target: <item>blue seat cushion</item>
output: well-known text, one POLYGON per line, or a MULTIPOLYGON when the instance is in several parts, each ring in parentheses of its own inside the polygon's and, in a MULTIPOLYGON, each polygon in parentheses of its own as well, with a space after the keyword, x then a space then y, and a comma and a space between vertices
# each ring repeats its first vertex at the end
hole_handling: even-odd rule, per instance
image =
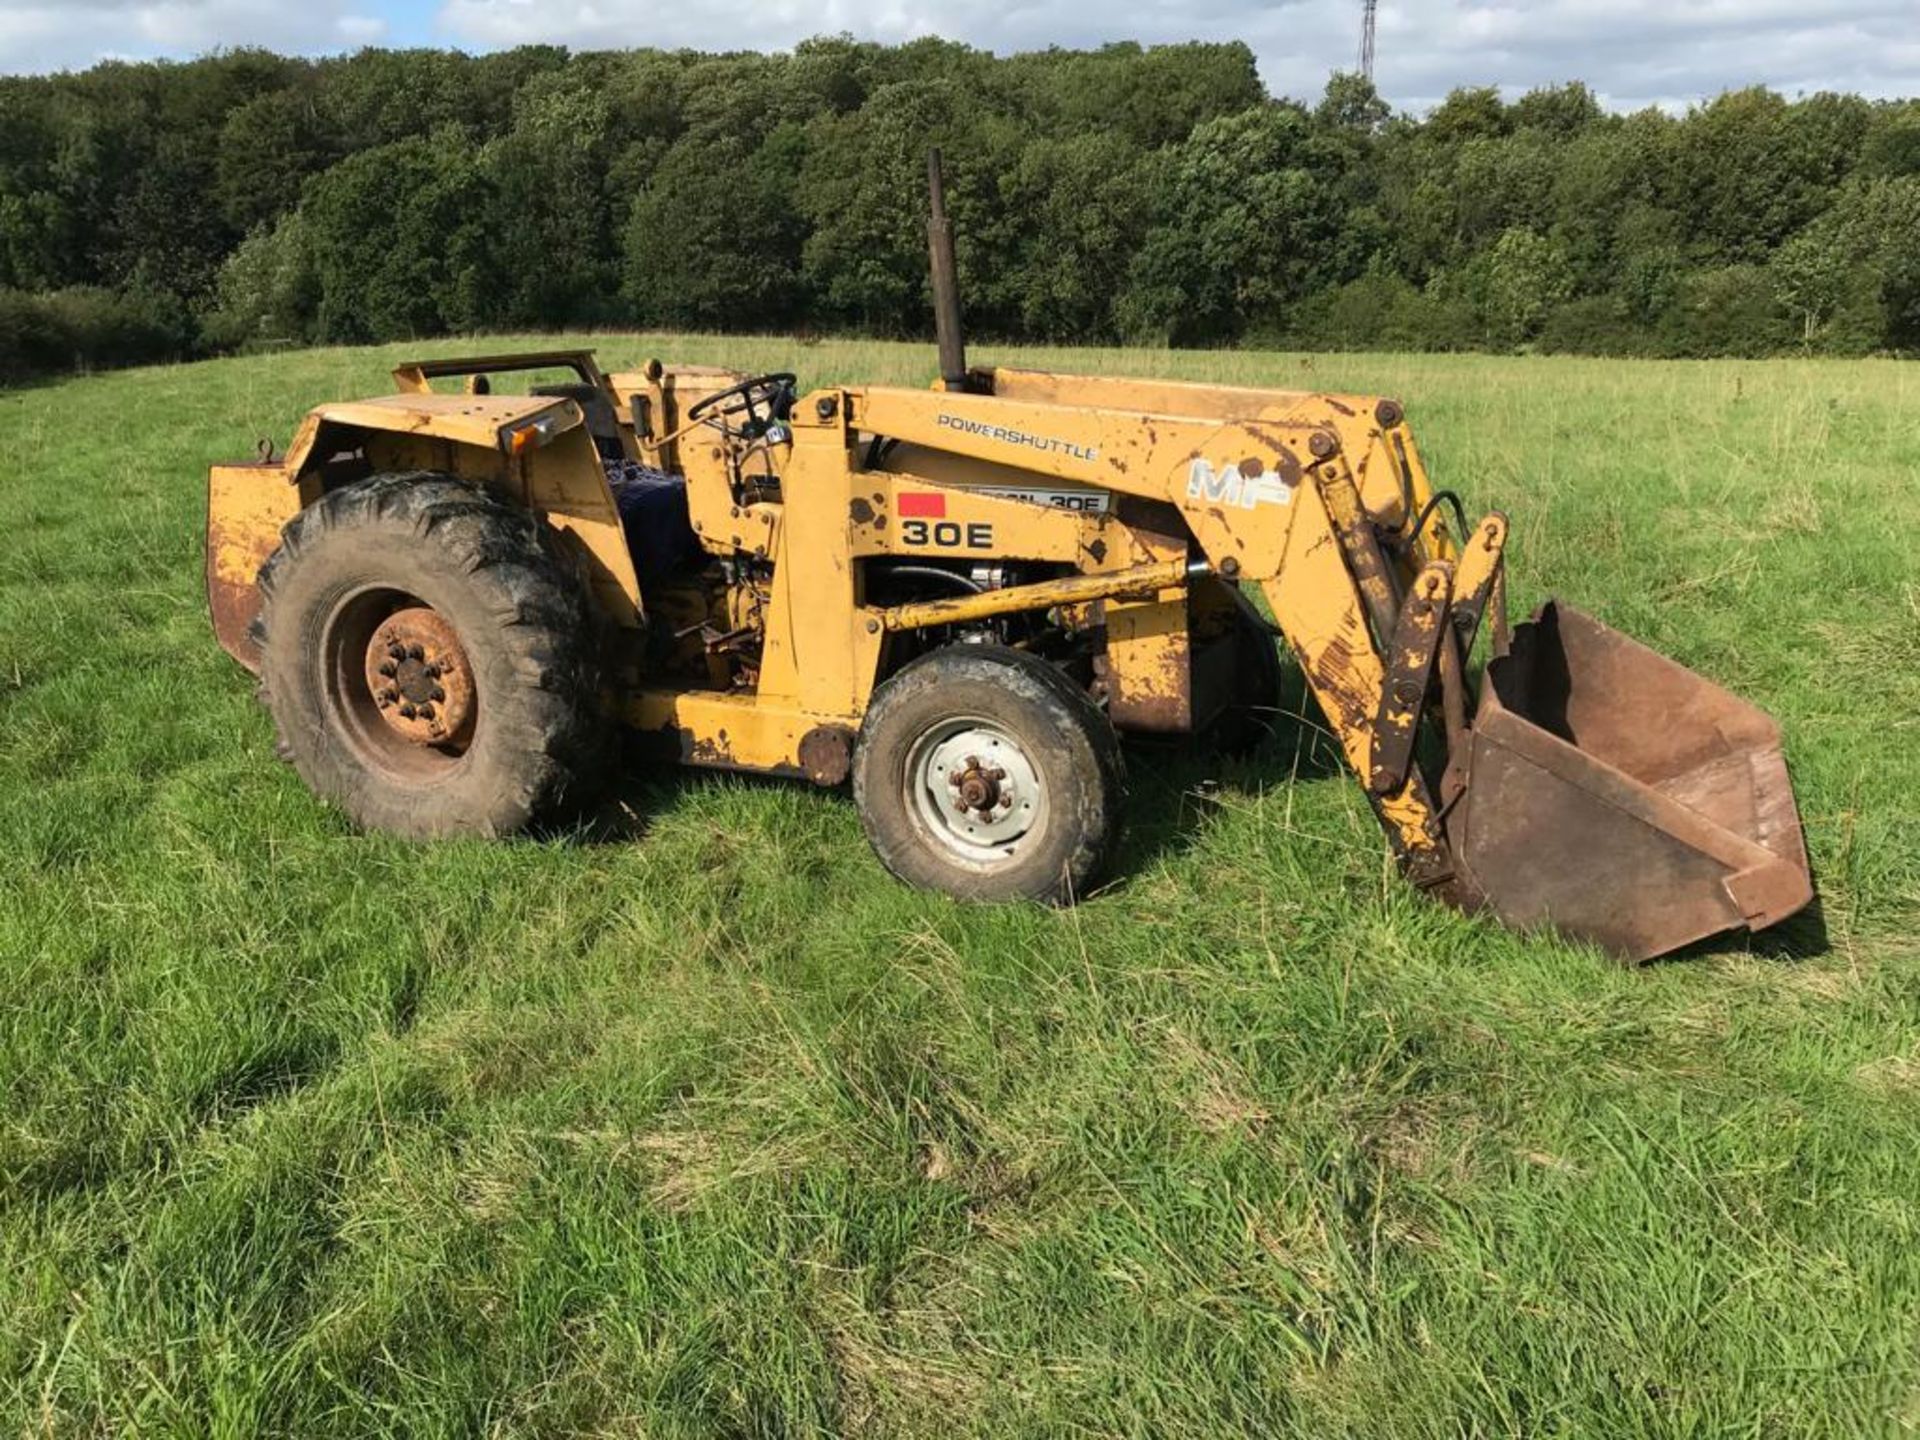
POLYGON ((623 459, 607 463, 607 475, 642 590, 698 564, 704 553, 691 527, 685 478, 623 459))

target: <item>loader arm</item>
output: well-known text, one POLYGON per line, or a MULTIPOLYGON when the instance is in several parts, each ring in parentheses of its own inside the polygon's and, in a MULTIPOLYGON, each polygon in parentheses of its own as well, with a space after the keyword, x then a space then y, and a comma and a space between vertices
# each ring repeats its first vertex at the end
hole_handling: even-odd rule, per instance
MULTIPOLYGON (((1259 416, 1191 415, 990 396, 874 388, 853 397, 854 414, 861 428, 920 445, 1170 504, 1178 510, 1203 557, 1223 578, 1259 584, 1355 774, 1370 775, 1381 699, 1388 683, 1385 642, 1370 630, 1369 609, 1329 505, 1328 491, 1357 492, 1337 422, 1354 418, 1308 397, 1273 391, 1261 406, 1251 391, 1215 408, 1262 412, 1259 416)), ((1394 788, 1371 798, 1410 877, 1425 888, 1454 878, 1435 805, 1422 776, 1409 770, 1394 788)), ((1413 554, 1443 566, 1452 548, 1416 538, 1413 554)), ((1147 385, 1149 397, 1175 403, 1180 397, 1171 387, 1147 385)), ((1198 386, 1201 400, 1219 400, 1229 392, 1198 386)), ((1375 606, 1395 583, 1383 570, 1375 606)), ((1096 382, 1088 391, 1112 393, 1096 382)))
POLYGON ((1173 506, 1196 553, 1221 578, 1257 584, 1411 882, 1463 908, 1489 908, 1515 927, 1551 924, 1635 960, 1647 959, 1728 929, 1772 925, 1810 903, 1812 884, 1777 727, 1758 709, 1572 609, 1550 603, 1529 623, 1509 631, 1505 595, 1506 517, 1496 512, 1450 532, 1401 411, 1392 400, 994 371, 992 394, 876 388, 846 393, 851 425, 910 444, 1173 506), (1493 660, 1476 695, 1468 661, 1482 626, 1491 631, 1493 660))
MULTIPOLYGON (((1108 376, 1085 376, 1001 367, 992 371, 990 394, 1003 399, 1116 409, 1139 414, 1169 414, 1225 420, 1302 420, 1334 430, 1368 510, 1385 524, 1400 525, 1411 521, 1433 496, 1428 477, 1399 401, 1387 398, 1108 376)), ((1444 559, 1451 543, 1442 527, 1435 535, 1436 554, 1444 559)))

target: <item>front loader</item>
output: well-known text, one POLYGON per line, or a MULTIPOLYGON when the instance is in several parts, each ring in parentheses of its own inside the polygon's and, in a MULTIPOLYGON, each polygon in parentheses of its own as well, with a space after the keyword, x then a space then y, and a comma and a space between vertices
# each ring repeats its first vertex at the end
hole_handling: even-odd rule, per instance
POLYGON ((1229 748, 1255 744, 1279 705, 1281 636, 1414 886, 1517 927, 1551 926, 1639 961, 1727 930, 1773 926, 1810 902, 1812 885, 1777 726, 1762 712, 1571 607, 1554 602, 1510 628, 1505 597, 1506 516, 1468 520, 1454 496, 1432 488, 1401 405, 1386 398, 967 367, 936 156, 930 233, 942 377, 931 390, 839 385, 801 393, 794 377, 660 364, 605 375, 584 351, 402 365, 395 395, 314 409, 283 456, 211 471, 207 575, 216 631, 225 649, 257 672, 285 753, 312 787, 360 823, 418 836, 509 832, 580 807, 604 776, 617 724, 681 763, 851 785, 875 852, 901 878, 970 898, 1072 901, 1102 879, 1124 806, 1121 735, 1198 735, 1229 748), (542 372, 564 377, 508 395, 495 385, 542 372))

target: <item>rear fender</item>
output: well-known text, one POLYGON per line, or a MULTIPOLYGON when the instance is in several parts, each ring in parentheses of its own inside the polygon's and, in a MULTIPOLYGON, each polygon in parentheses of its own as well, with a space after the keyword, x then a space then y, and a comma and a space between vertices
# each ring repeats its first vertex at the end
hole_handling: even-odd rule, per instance
POLYGON ((643 617, 638 581, 606 475, 577 406, 567 399, 406 394, 316 408, 304 419, 284 460, 268 464, 212 466, 208 476, 207 579, 210 611, 219 643, 242 664, 257 671, 258 657, 248 631, 260 608, 257 571, 279 543, 281 530, 300 510, 340 484, 371 474, 419 471, 452 474, 489 491, 508 504, 532 510, 555 531, 585 578, 598 613, 621 629, 638 629, 643 617), (515 438, 532 428, 537 432, 516 446, 515 438))
POLYGON ((305 487, 295 481, 281 462, 212 465, 208 479, 206 535, 206 585, 210 617, 218 643, 237 661, 256 674, 260 663, 250 629, 261 607, 256 578, 260 568, 279 543, 283 526, 320 493, 317 478, 305 487))

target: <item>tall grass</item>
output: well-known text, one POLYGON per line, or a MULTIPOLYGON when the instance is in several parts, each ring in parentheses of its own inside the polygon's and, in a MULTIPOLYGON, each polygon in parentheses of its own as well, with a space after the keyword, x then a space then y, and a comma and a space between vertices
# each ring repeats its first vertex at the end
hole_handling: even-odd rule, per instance
MULTIPOLYGON (((379 390, 400 351, 363 349, 128 372, 0 397, 0 1425, 23 1434, 1313 1434, 1897 1434, 1920 1423, 1920 727, 1920 586, 1913 563, 1920 384, 1894 363, 1635 364, 1481 358, 1006 351, 1021 362, 1398 394, 1443 482, 1515 515, 1517 603, 1558 591, 1771 709, 1783 722, 1824 905, 1824 924, 1630 973, 1552 937, 1524 938, 1425 904, 1393 878, 1363 798, 1309 712, 1250 763, 1140 753, 1119 881, 1074 911, 967 907, 895 886, 868 855, 844 795, 664 770, 628 778, 617 838, 420 846, 354 834, 278 764, 248 680, 212 644, 201 609, 201 472, 324 399, 379 390)), ((798 370, 805 379, 923 380, 931 357, 916 346, 603 336, 602 352, 798 370)))

